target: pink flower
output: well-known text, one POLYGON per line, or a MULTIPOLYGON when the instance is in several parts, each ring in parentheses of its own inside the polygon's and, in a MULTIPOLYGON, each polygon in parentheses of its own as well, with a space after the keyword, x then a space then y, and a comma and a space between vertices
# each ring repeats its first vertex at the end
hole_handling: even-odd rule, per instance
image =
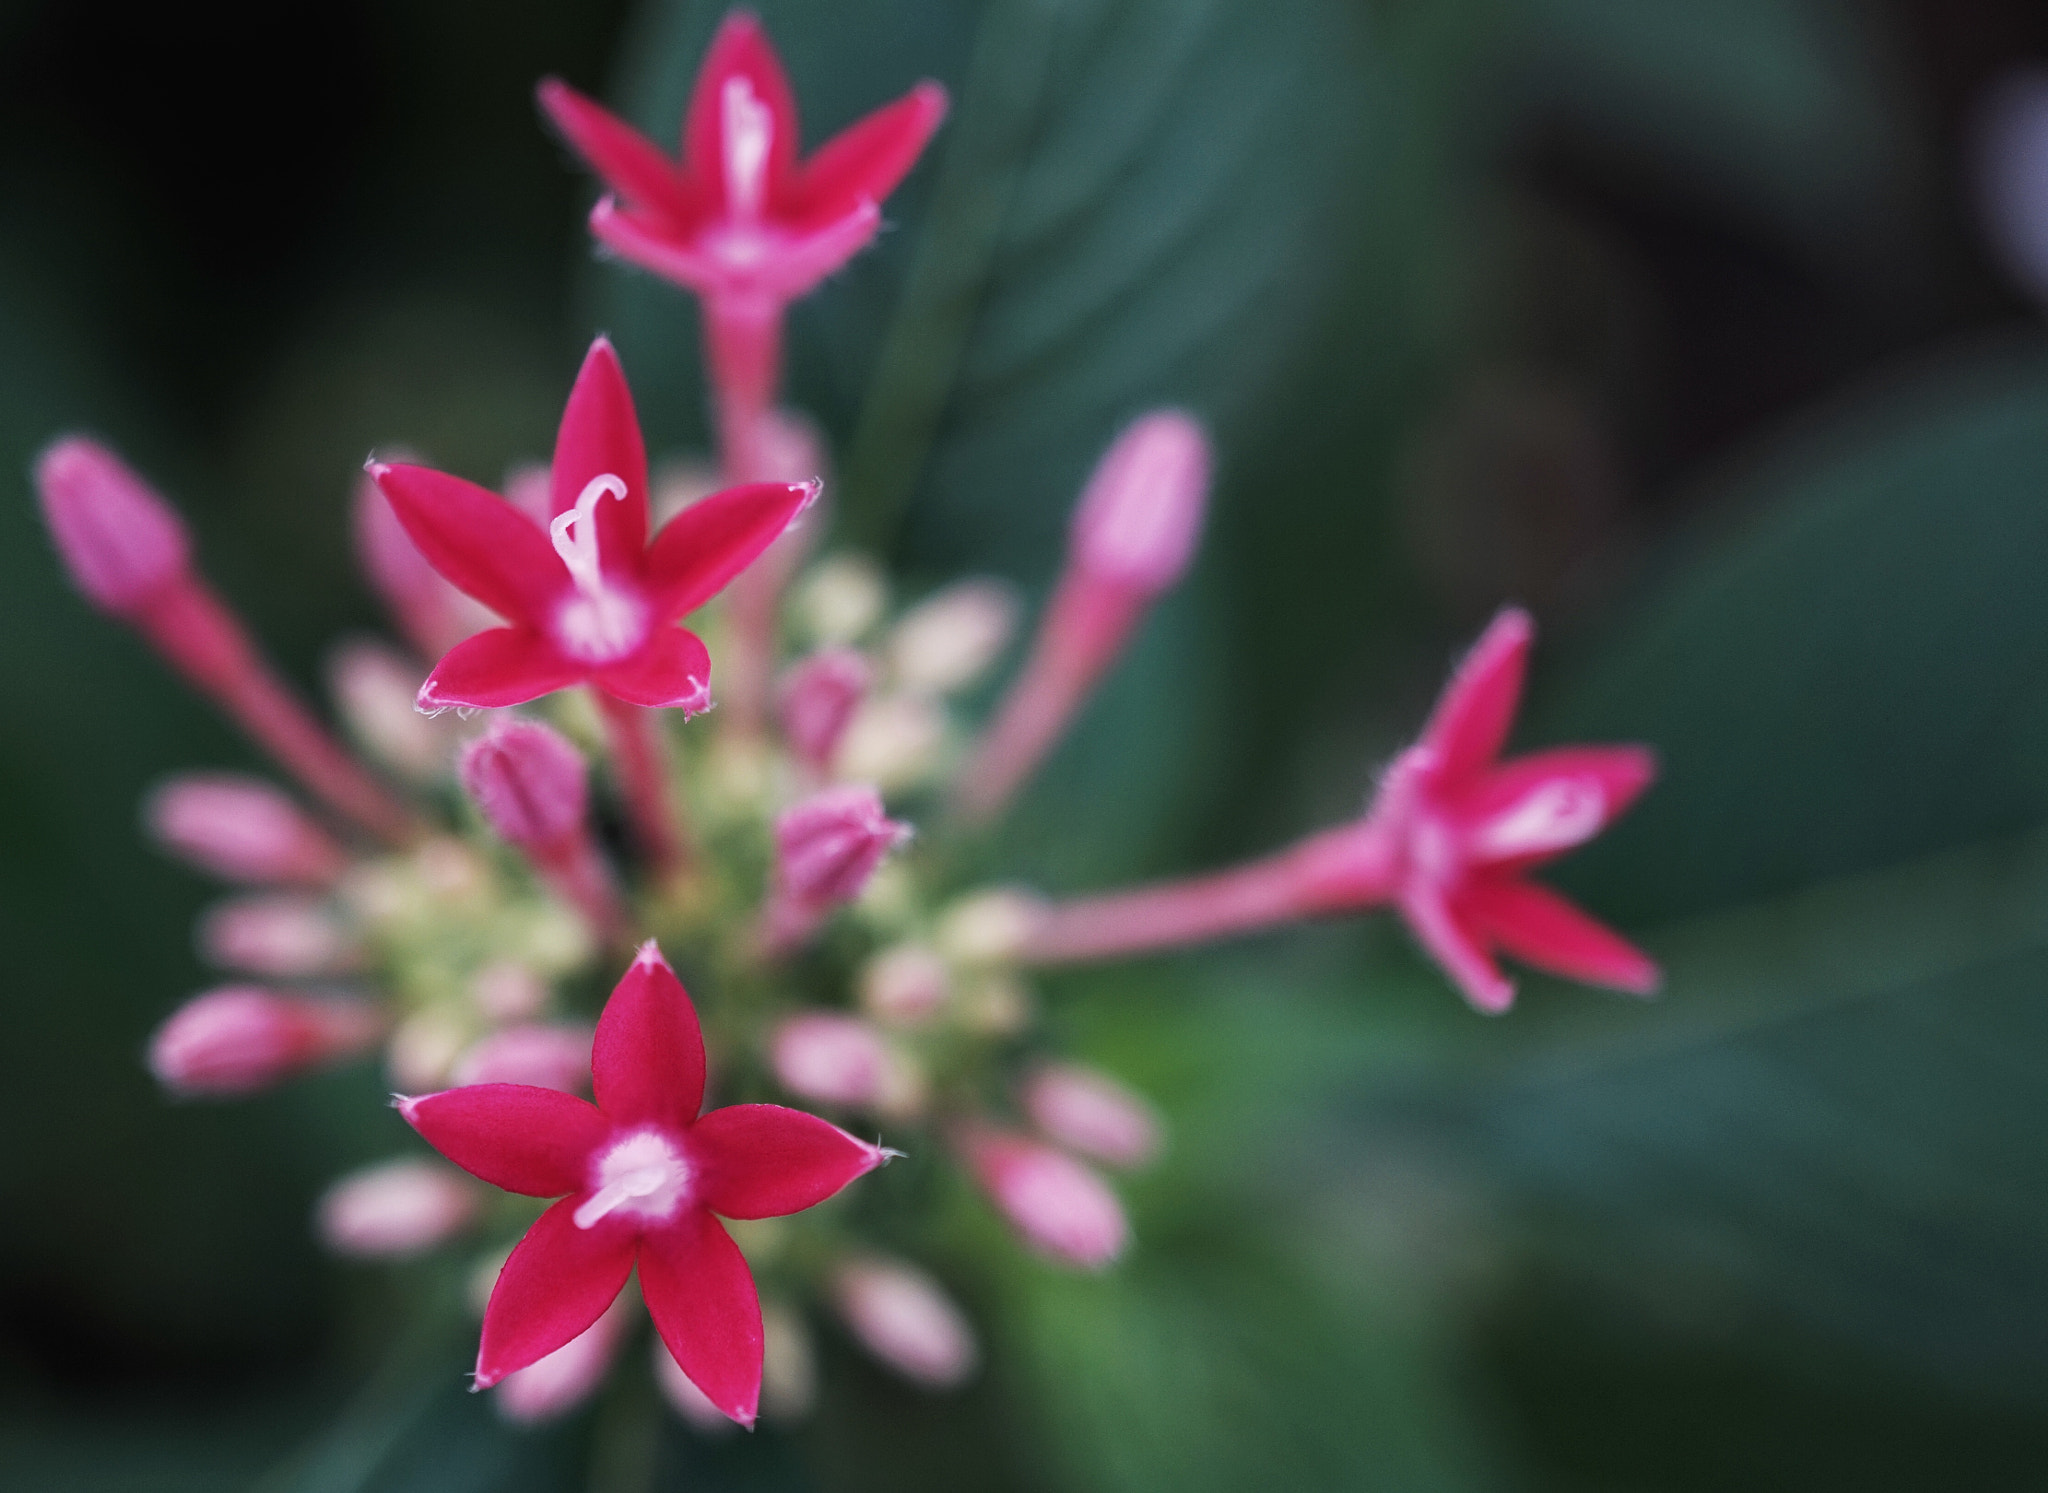
POLYGON ((316 1207, 316 1224, 323 1243, 336 1254, 365 1259, 407 1258, 428 1251, 466 1228, 476 1216, 481 1200, 474 1183, 439 1162, 408 1158, 364 1168, 339 1179, 324 1192, 316 1207))
POLYGON ((648 542, 648 475, 640 430, 624 374, 608 342, 600 337, 590 350, 564 412, 552 466, 553 518, 545 529, 499 496, 458 478, 422 467, 374 463, 368 468, 421 553, 448 581, 510 621, 466 640, 445 654, 419 692, 421 708, 511 706, 584 681, 626 704, 701 711, 710 705, 708 654, 698 637, 674 624, 709 599, 763 551, 818 492, 815 484, 757 484, 729 489, 688 507, 648 542))
POLYGON ((771 950, 784 951, 807 939, 832 909, 857 898, 885 856, 913 834, 909 824, 888 819, 877 791, 861 784, 826 789, 784 811, 774 823, 776 857, 773 888, 762 914, 763 939, 771 950))
POLYGON ((1093 1171, 1061 1152, 1021 1137, 991 1130, 972 1129, 959 1138, 958 1149, 982 1188, 1027 1242, 1049 1258, 1092 1271, 1105 1267, 1121 1254, 1129 1239, 1129 1225, 1114 1192, 1093 1171))
POLYGON ((343 870, 346 860, 336 842, 285 794, 262 780, 225 773, 181 774, 161 784, 145 802, 144 819, 155 839, 181 858, 224 879, 255 884, 274 883, 327 884, 343 870))
POLYGON ((298 1072, 361 1054, 376 1043, 384 1024, 375 1007, 358 1000, 284 995, 253 986, 225 986, 195 997, 164 1022, 151 1039, 148 1061, 152 1073, 168 1089, 184 1097, 226 1097, 258 1091, 298 1072))
POLYGON ((1393 762, 1364 821, 1309 840, 1295 850, 1301 899, 1307 912, 1342 911, 1391 898, 1423 946, 1478 1009, 1495 1013, 1510 1006, 1515 988, 1494 962, 1499 950, 1559 975, 1638 994, 1653 993, 1661 976, 1643 952, 1527 876, 1529 871, 1596 837, 1655 778, 1655 756, 1641 746, 1565 747, 1499 762, 1520 698, 1534 626, 1525 611, 1502 611, 1454 674, 1419 741, 1393 762))
POLYGON ((489 1083, 398 1101, 401 1113, 431 1144, 458 1165, 506 1191, 557 1198, 516 1247, 498 1278, 485 1317, 475 1379, 484 1388, 556 1351, 595 1323, 638 1266, 641 1290, 661 1338, 684 1371, 724 1414, 745 1425, 756 1418, 762 1373, 762 1328, 758 1297, 745 1260, 714 1214, 741 1219, 781 1216, 819 1203, 884 1161, 889 1154, 807 1114, 771 1105, 740 1105, 700 1114, 706 1058, 697 1016, 681 985, 651 940, 615 989, 599 1021, 593 1055, 595 1104, 554 1090, 489 1083))
POLYGON ((903 98, 859 121, 800 163, 798 113, 786 75, 757 19, 738 10, 725 19, 703 64, 684 121, 680 162, 588 98, 555 78, 540 84, 539 99, 562 133, 611 188, 590 215, 593 234, 618 255, 707 297, 743 298, 781 304, 802 295, 863 247, 880 227, 879 205, 914 164, 946 111, 946 94, 937 84, 924 81, 903 98))

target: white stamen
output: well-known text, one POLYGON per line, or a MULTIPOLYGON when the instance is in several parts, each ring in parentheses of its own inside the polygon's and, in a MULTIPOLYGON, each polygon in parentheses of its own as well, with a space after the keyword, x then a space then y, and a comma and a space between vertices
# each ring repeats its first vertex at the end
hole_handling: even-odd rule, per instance
POLYGON ((732 216, 745 220, 757 219, 764 204, 766 168, 773 140, 774 121, 771 110, 757 98, 747 77, 737 75, 726 80, 721 95, 725 169, 728 203, 732 216))
POLYGON ((627 484, 615 474, 601 473, 587 483, 573 508, 556 516, 550 523, 550 539, 579 590, 594 598, 604 593, 594 509, 606 494, 620 500, 627 498, 627 484))
POLYGON ((595 1190, 574 1212, 573 1221, 578 1228, 589 1229, 606 1217, 618 1212, 653 1220, 671 1218, 683 1199, 691 1177, 689 1165, 664 1135, 647 1129, 627 1136, 605 1152, 593 1167, 595 1190))
POLYGON ((1477 830, 1471 841, 1471 850, 1482 859, 1505 858, 1568 848, 1579 844, 1598 832, 1606 816, 1605 796, 1596 782, 1584 779, 1563 779, 1547 782, 1477 830))
POLYGON ((578 592, 561 606, 555 618, 557 641, 569 655, 593 663, 609 662, 636 649, 645 635, 645 608, 629 593, 607 583, 603 574, 595 509, 606 495, 625 500, 628 485, 616 474, 604 473, 590 479, 573 508, 558 515, 550 522, 550 537, 578 592))

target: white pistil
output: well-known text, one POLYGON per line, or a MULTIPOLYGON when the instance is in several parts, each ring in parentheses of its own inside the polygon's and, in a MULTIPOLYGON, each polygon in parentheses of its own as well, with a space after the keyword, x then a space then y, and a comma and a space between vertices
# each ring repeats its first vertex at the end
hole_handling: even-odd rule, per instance
POLYGON ((554 517, 548 529, 553 546, 567 569, 578 593, 561 608, 555 623, 560 643, 569 654, 593 662, 607 662, 632 651, 644 637, 644 609, 635 598, 607 584, 603 573, 595 509, 607 495, 620 500, 627 498, 628 485, 616 474, 602 472, 587 483, 573 508, 554 517))
POLYGON ((771 110, 757 98, 747 77, 735 75, 724 82, 721 99, 725 170, 728 204, 732 217, 746 221, 758 220, 764 205, 766 168, 773 142, 774 120, 771 110))
POLYGON ((595 597, 604 591, 595 514, 596 505, 607 495, 624 501, 629 490, 623 479, 612 473, 602 473, 591 479, 586 485, 573 508, 554 517, 550 525, 550 539, 578 588, 587 595, 595 597))
POLYGON ((1593 780, 1566 778, 1545 783, 1479 828, 1472 840, 1472 850, 1483 859, 1495 859, 1560 850, 1580 844, 1598 832, 1606 816, 1605 795, 1593 780))
POLYGON ((651 1220, 671 1218, 684 1198, 690 1179, 690 1166, 665 1137, 654 1130, 631 1134, 611 1147, 597 1162, 592 1179, 596 1190, 573 1212, 576 1227, 587 1230, 615 1212, 651 1220))

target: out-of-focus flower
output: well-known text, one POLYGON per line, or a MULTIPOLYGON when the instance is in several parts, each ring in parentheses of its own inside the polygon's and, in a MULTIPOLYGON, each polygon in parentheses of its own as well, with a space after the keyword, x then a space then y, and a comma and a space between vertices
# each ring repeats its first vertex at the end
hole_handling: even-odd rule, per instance
POLYGON ((279 978, 299 978, 346 973, 361 966, 362 949, 319 899, 290 893, 268 893, 231 898, 210 908, 199 922, 198 941, 203 957, 220 968, 279 978))
POLYGON ((887 854, 911 837, 911 826, 888 818, 879 795, 869 786, 843 786, 822 791, 782 812, 774 826, 776 857, 772 892, 762 914, 763 939, 769 949, 786 950, 807 939, 831 910, 857 898, 887 854))
POLYGON ((347 861, 333 839, 286 795, 262 780, 227 773, 182 774, 161 784, 145 802, 144 819, 153 836, 175 855, 224 879, 255 884, 274 883, 329 884, 341 873, 347 861))
POLYGON ((1040 1066, 1025 1081, 1021 1095, 1024 1108, 1040 1132, 1063 1147, 1115 1167, 1132 1168, 1147 1164, 1161 1150, 1161 1127, 1157 1115, 1143 1099, 1100 1072, 1074 1064, 1054 1063, 1040 1066))
POLYGON ((534 1023, 507 1028, 480 1039, 456 1060, 448 1077, 457 1086, 496 1083, 523 1084, 573 1093, 589 1090, 593 1031, 587 1026, 534 1023))
POLYGON ((1018 604, 1013 588, 992 580, 967 580, 946 587, 911 610, 894 627, 887 642, 892 679, 898 685, 915 693, 946 694, 971 684, 993 664, 1011 638, 1017 620, 1018 604))
POLYGON ((1084 1269, 1103 1269, 1122 1252, 1129 1240, 1129 1226, 1120 1203, 1106 1183, 1086 1166, 1057 1150, 1016 1135, 976 1127, 956 1137, 956 1148, 982 1188, 1027 1243, 1052 1259, 1084 1269))
POLYGON ((979 1363, 976 1339, 964 1315, 936 1282, 923 1272, 900 1261, 865 1256, 843 1262, 831 1278, 832 1299, 847 1326, 872 1355, 914 1381, 936 1389, 952 1388, 968 1380, 979 1363))
POLYGON ((864 656, 852 648, 837 646, 823 649, 798 663, 785 674, 778 691, 778 716, 785 741, 799 760, 820 774, 829 769, 839 745, 872 683, 872 670, 864 656))
POLYGON ((770 1057, 779 1083, 791 1093, 813 1102, 836 1107, 872 1107, 884 1096, 889 1080, 892 1056, 881 1034, 859 1018, 832 1011, 811 1011, 786 1019, 777 1027, 770 1045, 770 1057))
POLYGON ((587 1328, 562 1345, 523 1368, 506 1375, 496 1388, 495 1401, 499 1414, 516 1423, 535 1424, 565 1416, 591 1397, 609 1370, 635 1311, 629 1294, 622 1294, 587 1328))
POLYGON ((353 526, 359 561, 402 632, 424 658, 437 658, 495 621, 489 612, 442 577, 417 549, 372 477, 366 471, 358 480, 354 497, 353 526))
POLYGON ((626 916, 609 869, 589 829, 587 767, 580 752, 557 732, 536 721, 504 720, 464 749, 459 762, 459 778, 495 832, 521 850, 559 898, 579 909, 598 931, 615 935, 625 926, 626 916))
POLYGON ((776 1216, 811 1207, 883 1162, 889 1154, 805 1113, 768 1105, 740 1105, 700 1114, 706 1059, 697 1017, 680 983, 650 940, 614 991, 599 1022, 593 1054, 595 1105, 553 1090, 489 1083, 398 1101, 402 1116, 451 1161, 494 1185, 533 1197, 560 1197, 529 1230, 502 1271, 485 1317, 475 1380, 483 1388, 551 1353, 588 1328, 613 1301, 637 1265, 643 1295, 662 1338, 688 1377, 730 1418, 747 1425, 756 1418, 763 1367, 759 1303, 747 1263, 714 1214, 738 1220, 776 1216))
POLYGON ((150 1071, 168 1090, 185 1097, 228 1097, 254 1092, 300 1072, 359 1055, 373 1047, 383 1031, 384 1019, 376 1007, 360 1000, 289 995, 253 986, 238 985, 216 988, 189 1001, 160 1026, 151 1039, 148 1057, 150 1071))
POLYGON ((316 1229, 323 1243, 335 1253, 356 1258, 404 1258, 428 1251, 466 1228, 477 1216, 481 1201, 479 1189, 464 1175, 439 1162, 408 1158, 364 1168, 343 1177, 330 1186, 316 1205, 316 1229))

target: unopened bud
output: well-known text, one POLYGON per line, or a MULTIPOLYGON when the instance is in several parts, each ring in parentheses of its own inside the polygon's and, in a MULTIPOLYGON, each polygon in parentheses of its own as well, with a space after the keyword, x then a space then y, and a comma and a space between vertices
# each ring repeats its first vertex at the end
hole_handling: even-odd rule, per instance
POLYGON ((455 1086, 489 1083, 512 1083, 576 1093, 590 1090, 593 1031, 588 1027, 536 1024, 511 1027, 486 1037, 469 1048, 454 1064, 450 1076, 455 1086))
POLYGON ((418 1255, 448 1240, 473 1222, 482 1200, 478 1190, 465 1175, 437 1161, 403 1159, 366 1168, 346 1175, 328 1188, 316 1206, 316 1225, 320 1239, 332 1252, 349 1257, 393 1259, 418 1255))
POLYGON ((1161 1127, 1155 1112, 1142 1098, 1099 1072, 1071 1064, 1048 1064, 1037 1069, 1026 1081, 1022 1093, 1024 1108, 1041 1132, 1061 1146, 1115 1167, 1130 1168, 1146 1164, 1160 1152, 1161 1127))
POLYGON ((1030 893, 1014 889, 997 889, 968 896, 953 903, 943 914, 937 931, 937 947, 951 962, 968 967, 986 967, 1011 963, 1017 958, 1044 915, 1044 903, 1030 893))
POLYGON ((409 641, 425 656, 434 659, 494 621, 491 614, 444 579, 421 554, 373 478, 366 473, 358 478, 353 501, 353 524, 359 562, 409 641))
POLYGON ((683 1371, 657 1333, 652 1344, 654 1375, 661 1394, 673 1410, 694 1430, 706 1436, 724 1436, 739 1429, 737 1424, 719 1410, 683 1371))
POLYGON ((858 1018, 835 1012, 811 1011, 786 1019, 777 1027, 771 1043, 771 1062, 780 1084, 792 1094, 820 1104, 845 1107, 872 1107, 883 1094, 891 1061, 887 1043, 873 1027, 858 1018))
POLYGON ((548 985, 532 968, 516 961, 500 960, 482 968, 470 980, 470 994, 479 1011, 492 1022, 509 1023, 530 1020, 544 1010, 548 996, 548 985))
POLYGON ((1092 577, 1122 585, 1149 596, 1165 590, 1186 570, 1199 536, 1208 487, 1210 460, 1207 440, 1199 424, 1182 412, 1167 410, 1143 416, 1122 433, 1099 462, 1076 508, 1070 538, 1070 564, 1092 577))
POLYGON ((804 1420, 815 1403, 817 1382, 816 1357, 809 1330, 798 1311, 777 1300, 762 1301, 763 1371, 760 1406, 762 1419, 785 1426, 804 1420))
POLYGON ((215 905, 202 916, 197 933, 201 956, 218 967, 280 978, 298 978, 346 973, 360 966, 362 950, 318 899, 294 894, 265 894, 233 898, 215 905))
POLYGON ((939 707, 925 697, 906 694, 867 699, 857 711, 842 737, 832 770, 840 779, 870 782, 887 791, 910 788, 926 778, 938 767, 940 753, 945 744, 945 716, 939 707))
POLYGON ((990 1131, 970 1134, 962 1144, 963 1155, 981 1187, 1029 1244, 1053 1259, 1085 1269, 1102 1269, 1120 1254, 1128 1242, 1129 1227, 1121 1205, 1108 1185, 1089 1168, 1056 1149, 1015 1136, 990 1131))
POLYGON ((352 641, 338 646, 329 659, 329 686, 339 711, 352 736, 381 763, 414 782, 427 782, 445 773, 453 744, 448 722, 419 713, 414 702, 424 677, 417 667, 386 646, 368 641, 352 641))
POLYGON ((592 1326, 560 1348, 524 1368, 507 1375, 495 1388, 496 1406, 502 1416, 517 1423, 532 1424, 555 1419, 577 1408, 596 1391, 609 1369, 632 1315, 632 1294, 624 1292, 592 1326))
POLYGON ((949 968, 934 950, 918 944, 900 944, 879 952, 863 967, 859 979, 860 1001, 866 1013, 887 1025, 910 1027, 929 1021, 944 1007, 951 993, 949 968))
POLYGON ((188 568, 189 546, 184 525, 172 508, 112 451, 88 438, 74 436, 61 439, 46 448, 36 462, 35 479, 44 517, 55 546, 79 590, 98 607, 120 616, 132 616, 188 568))
POLYGON ((332 881, 344 869, 345 857, 332 838, 284 793, 259 779, 224 773, 179 775, 158 786, 145 803, 144 820, 152 835, 173 854, 223 879, 242 882, 322 884, 332 881))
POLYGON ((793 610, 804 629, 814 641, 824 645, 852 644, 877 623, 888 604, 888 591, 881 572, 873 562, 858 556, 842 555, 823 561, 810 572, 793 596, 793 610))
POLYGON ((864 656, 852 648, 837 646, 823 649, 800 662, 786 673, 778 689, 778 716, 786 742, 799 760, 821 773, 830 766, 842 738, 870 686, 872 671, 864 656))
POLYGON ((257 1091, 300 1071, 354 1056, 374 1045, 383 1024, 377 1009, 364 1001, 286 995, 252 986, 225 986, 196 997, 171 1016, 151 1038, 148 1061, 152 1073, 167 1088, 182 1096, 231 1096, 257 1091))
POLYGON ((991 580, 969 580, 947 587, 906 614, 897 624, 889 637, 889 657, 894 680, 905 689, 922 694, 946 694, 970 684, 992 665, 1011 637, 1018 615, 1018 601, 1011 587, 991 580))
POLYGON ((528 851, 552 846, 583 830, 588 801, 587 770, 581 754, 562 735, 536 721, 503 720, 462 751, 459 768, 461 780, 493 829, 508 842, 528 851))
POLYGON ((849 1328, 870 1353, 915 1382, 937 1389, 952 1388, 966 1381, 977 1367, 979 1354, 974 1334, 963 1314, 935 1281, 923 1272, 901 1262, 865 1256, 842 1264, 832 1278, 832 1300, 849 1328))
POLYGON ((855 900, 885 855, 911 837, 911 826, 888 818, 879 794, 870 786, 852 785, 822 791, 784 811, 775 822, 777 892, 801 907, 816 909, 840 905, 855 900))

